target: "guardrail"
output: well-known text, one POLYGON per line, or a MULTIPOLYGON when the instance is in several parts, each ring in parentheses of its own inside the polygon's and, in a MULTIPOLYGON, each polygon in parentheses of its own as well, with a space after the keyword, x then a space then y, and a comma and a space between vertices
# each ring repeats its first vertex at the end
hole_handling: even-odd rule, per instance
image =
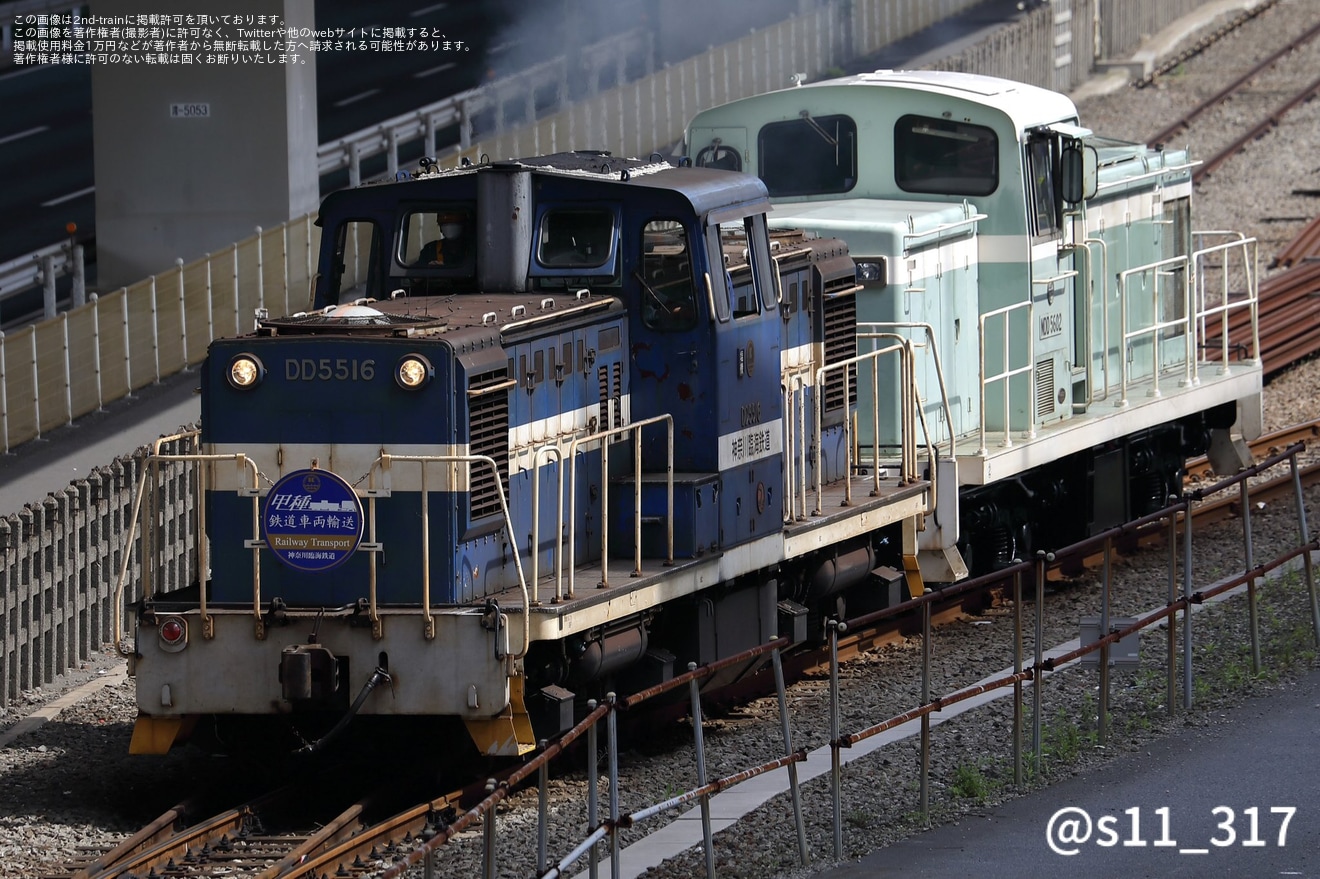
POLYGON ((389 177, 398 172, 400 145, 422 140, 424 155, 438 156, 470 149, 477 134, 474 121, 483 113, 492 113, 494 134, 506 131, 511 108, 517 111, 517 125, 532 125, 538 116, 537 100, 548 95, 552 98, 543 109, 553 112, 575 98, 597 95, 603 72, 611 69, 613 81, 621 86, 631 65, 639 78, 653 73, 653 48, 651 35, 640 27, 588 47, 571 57, 562 56, 472 90, 466 91, 322 145, 318 148, 318 170, 321 177, 348 168, 350 187, 361 182, 361 165, 364 160, 384 153, 389 177), (442 144, 437 137, 444 129, 458 126, 458 139, 442 144))
POLYGON ((43 287, 44 319, 54 318, 56 311, 56 281, 67 274, 73 275, 72 300, 75 307, 86 302, 85 283, 84 246, 70 238, 0 264, 0 301, 38 286, 43 287))

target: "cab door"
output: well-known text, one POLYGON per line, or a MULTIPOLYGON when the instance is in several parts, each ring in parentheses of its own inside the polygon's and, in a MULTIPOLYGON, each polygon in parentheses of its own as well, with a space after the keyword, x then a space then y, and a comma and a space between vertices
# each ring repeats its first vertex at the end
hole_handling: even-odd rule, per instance
POLYGON ((1031 134, 1026 145, 1028 220, 1031 245, 1031 299, 1035 393, 1030 403, 1033 425, 1042 425, 1071 416, 1074 381, 1085 382, 1087 353, 1082 335, 1076 331, 1076 316, 1084 307, 1071 248, 1065 247, 1063 206, 1058 181, 1061 146, 1059 137, 1048 130, 1031 134))

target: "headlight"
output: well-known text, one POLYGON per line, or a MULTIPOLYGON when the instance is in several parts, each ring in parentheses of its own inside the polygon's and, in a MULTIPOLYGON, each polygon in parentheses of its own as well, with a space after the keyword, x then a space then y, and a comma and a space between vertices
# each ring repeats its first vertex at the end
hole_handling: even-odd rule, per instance
POLYGON ((244 353, 234 357, 230 364, 228 376, 229 383, 235 388, 241 390, 250 389, 259 383, 264 378, 265 370, 260 360, 253 355, 244 353))
POLYGON ((886 284, 886 266, 883 258, 878 260, 856 261, 857 281, 864 283, 877 283, 881 285, 886 284))
POLYGON ((410 354, 400 360, 395 371, 395 380, 403 389, 414 390, 419 389, 429 382, 433 375, 433 367, 426 358, 418 354, 410 354))

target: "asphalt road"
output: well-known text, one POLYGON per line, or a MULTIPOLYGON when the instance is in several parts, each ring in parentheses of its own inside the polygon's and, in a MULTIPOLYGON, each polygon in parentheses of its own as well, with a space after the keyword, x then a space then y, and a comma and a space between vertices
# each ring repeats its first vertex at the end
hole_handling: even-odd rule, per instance
MULTIPOLYGON (((523 5, 516 0, 449 0, 381 0, 369 6, 322 0, 316 3, 317 27, 429 27, 471 47, 465 51, 406 53, 321 52, 317 58, 318 138, 323 143, 480 85, 490 72, 536 64, 559 45, 557 41, 534 42, 515 26, 523 5)), ((63 239, 67 222, 74 222, 82 234, 93 231, 95 219, 92 122, 91 69, 83 64, 12 68, 0 75, 0 105, 8 110, 0 122, 0 263, 63 239)))

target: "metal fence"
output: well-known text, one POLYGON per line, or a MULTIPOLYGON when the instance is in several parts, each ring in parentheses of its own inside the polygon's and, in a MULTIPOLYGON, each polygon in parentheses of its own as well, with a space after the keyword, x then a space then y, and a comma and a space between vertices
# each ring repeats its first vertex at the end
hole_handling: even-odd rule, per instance
POLYGON ((283 314, 308 306, 314 254, 319 246, 320 230, 309 215, 269 230, 259 230, 252 237, 185 265, 180 259, 173 270, 103 296, 92 295, 87 303, 10 335, 0 334, 0 451, 4 452, 120 398, 202 361, 212 339, 249 332, 257 307, 283 314))
MULTIPOLYGON (((633 696, 588 703, 589 715, 555 745, 546 745, 506 781, 489 780, 486 799, 448 824, 429 816, 413 831, 419 842, 394 854, 380 876, 403 877, 411 865, 424 864, 428 877, 443 869, 448 845, 480 846, 485 877, 500 876, 496 840, 508 850, 512 838, 524 840, 530 851, 530 829, 500 831, 498 807, 524 779, 539 778, 535 876, 551 879, 581 870, 593 878, 606 870, 619 876, 621 835, 653 819, 670 820, 678 808, 699 807, 704 875, 714 879, 716 859, 710 798, 752 779, 785 770, 787 776, 775 786, 790 799, 797 834, 776 840, 778 862, 810 863, 800 784, 810 777, 828 778, 831 815, 812 814, 813 824, 827 819, 832 829, 831 849, 814 856, 837 861, 845 857, 845 833, 865 833, 846 819, 843 765, 884 736, 897 732, 918 736, 919 755, 910 784, 892 791, 917 814, 930 817, 934 715, 961 703, 985 704, 999 692, 1012 701, 999 710, 1012 715, 1012 785, 1020 791, 1029 777, 1041 778, 1048 759, 1043 728, 1045 682, 1074 662, 1091 660, 1099 682, 1087 673, 1080 683, 1098 694, 1096 717, 1079 720, 1103 747, 1110 735, 1111 650, 1130 635, 1149 628, 1164 627, 1165 710, 1171 715, 1194 706, 1193 607, 1235 590, 1246 592, 1246 642, 1253 675, 1263 671, 1258 585, 1275 571, 1302 570, 1314 644, 1320 644, 1320 621, 1312 554, 1320 549, 1308 530, 1298 459, 1300 443, 1249 469, 1143 518, 1054 553, 1047 553, 1003 571, 866 616, 828 622, 829 668, 828 709, 817 722, 828 725, 828 744, 811 754, 794 745, 779 654, 785 638, 703 667, 690 666, 686 674, 633 696), (1191 513, 1194 500, 1236 489, 1244 510, 1250 507, 1248 481, 1273 465, 1290 467, 1298 520, 1298 539, 1294 547, 1259 565, 1253 556, 1251 516, 1243 516, 1244 563, 1240 573, 1199 588, 1193 572, 1191 513), (843 703, 838 644, 840 635, 885 618, 914 613, 921 617, 921 705, 850 732, 843 729, 843 703), (1013 634, 1000 645, 1012 667, 997 675, 937 696, 931 668, 931 605, 997 582, 1013 597, 1013 634), (708 778, 699 683, 717 671, 770 655, 780 716, 763 720, 766 730, 764 751, 743 754, 731 765, 746 767, 718 779, 708 778), (659 695, 689 691, 696 768, 673 766, 673 795, 661 803, 637 802, 620 782, 617 713, 659 695), (1097 630, 1077 645, 1046 651, 1043 638, 1046 582, 1057 561, 1103 552, 1097 630), (1121 621, 1110 616, 1113 542, 1152 528, 1166 530, 1169 546, 1167 603, 1138 619, 1121 621), (576 772, 561 761, 570 742, 585 736, 587 807, 583 840, 555 840, 556 852, 549 846, 548 767, 558 759, 558 776, 576 772), (599 791, 599 728, 604 727, 607 787, 599 791), (1035 602, 1025 600, 1027 587, 1034 592, 1035 602), (1034 621, 1034 637, 1023 632, 1034 621), (463 832, 480 825, 483 834, 463 832), (1024 620, 1026 607, 1035 620, 1024 620)), ((864 706, 850 705, 852 722, 868 723, 864 706)), ((330 874, 340 865, 329 858, 316 867, 330 874)), ((739 806, 721 810, 724 821, 739 806)))
MULTIPOLYGON (((162 588, 178 589, 196 581, 196 488, 194 478, 184 469, 158 472, 151 486, 161 512, 153 528, 129 547, 123 539, 132 521, 134 492, 143 470, 146 448, 134 456, 123 457, 19 512, 0 519, 0 659, 0 708, 8 705, 21 691, 44 685, 99 650, 110 640, 116 615, 111 594, 121 567, 128 564, 127 602, 135 601, 144 558, 154 559, 154 580, 162 588)), ((177 451, 176 441, 164 446, 177 451)))

